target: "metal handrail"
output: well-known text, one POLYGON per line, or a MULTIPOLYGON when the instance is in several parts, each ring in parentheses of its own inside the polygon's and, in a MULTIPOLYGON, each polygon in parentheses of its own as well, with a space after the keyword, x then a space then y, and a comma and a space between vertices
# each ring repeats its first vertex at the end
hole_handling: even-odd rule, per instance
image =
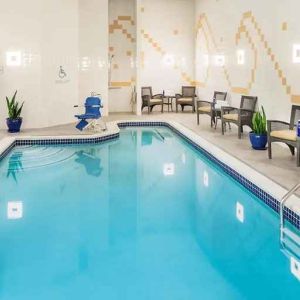
POLYGON ((163 141, 166 139, 164 137, 156 128, 155 131, 159 136, 162 140, 163 141))
POLYGON ((283 235, 284 219, 284 206, 286 202, 300 187, 300 183, 299 183, 296 185, 283 196, 280 203, 280 228, 281 240, 283 239, 283 235))

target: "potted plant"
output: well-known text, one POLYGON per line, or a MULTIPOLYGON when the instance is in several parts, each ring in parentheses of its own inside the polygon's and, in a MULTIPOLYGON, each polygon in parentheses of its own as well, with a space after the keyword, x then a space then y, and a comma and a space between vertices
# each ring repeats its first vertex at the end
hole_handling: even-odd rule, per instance
POLYGON ((11 100, 7 97, 6 96, 6 100, 8 111, 8 118, 6 119, 9 133, 10 132, 13 133, 19 132, 22 122, 22 118, 20 117, 23 107, 24 102, 20 105, 16 100, 17 91, 16 91, 11 99, 11 100))
POLYGON ((253 131, 249 133, 250 140, 253 148, 257 150, 264 150, 266 149, 267 139, 267 122, 265 112, 263 107, 262 105, 261 110, 255 112, 252 119, 252 123, 253 131))

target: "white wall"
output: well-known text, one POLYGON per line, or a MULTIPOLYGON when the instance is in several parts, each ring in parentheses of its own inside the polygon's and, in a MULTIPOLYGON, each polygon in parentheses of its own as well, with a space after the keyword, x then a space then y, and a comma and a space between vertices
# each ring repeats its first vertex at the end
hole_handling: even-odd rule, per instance
POLYGON ((194 78, 194 41, 195 37, 194 24, 194 0, 142 0, 138 2, 138 11, 140 22, 138 32, 140 36, 139 71, 140 77, 139 79, 140 85, 152 86, 155 94, 164 91, 173 94, 180 91, 182 85, 189 85, 193 84, 194 78))
MULTIPOLYGON (((91 91, 101 93, 104 103, 104 114, 108 113, 110 95, 110 111, 131 111, 130 101, 132 88, 138 82, 138 92, 141 85, 152 85, 155 93, 164 90, 171 93, 179 92, 181 85, 194 84, 194 0, 127 0, 110 0, 111 10, 110 21, 108 17, 109 8, 107 0, 29 0, 25 2, 20 0, 1 1, 0 19, 0 100, 0 128, 6 128, 5 121, 7 113, 4 99, 6 95, 11 96, 17 88, 19 99, 25 101, 23 116, 24 121, 23 128, 37 128, 75 122, 73 104, 82 104, 91 91), (116 31, 109 37, 109 24, 121 16, 131 16, 134 22, 125 28, 134 38, 131 42, 127 37, 124 42, 124 31, 116 31), (113 70, 112 79, 115 87, 119 82, 121 90, 111 90, 108 96, 108 61, 109 47, 114 47, 116 58, 115 63, 119 66, 119 70, 113 70), (6 66, 6 55, 8 51, 21 53, 21 66, 6 66), (62 79, 58 77, 60 65, 68 76, 62 79), (138 71, 134 68, 136 56, 138 63, 138 71), (136 26, 136 14, 139 18, 139 25, 136 26), (132 57, 127 56, 127 51, 132 51, 132 57), (135 43, 138 39, 139 46, 135 43)), ((139 114, 140 100, 136 107, 139 114)))
POLYGON ((34 100, 30 98, 26 102, 26 114, 23 116, 27 126, 33 127, 50 126, 66 123, 74 122, 73 111, 73 105, 77 103, 78 95, 78 69, 77 65, 78 57, 78 5, 77 1, 69 0, 62 0, 50 1, 42 1, 41 23, 42 22, 40 42, 41 56, 41 70, 40 68, 41 89, 38 102, 34 104, 34 100), (32 117, 33 112, 35 112, 35 104, 37 109, 43 109, 43 118, 32 117), (62 66, 68 76, 63 79, 58 78, 59 66, 62 66))
POLYGON ((135 0, 109 0, 109 53, 110 57, 114 56, 112 60, 110 72, 111 76, 109 95, 109 112, 132 112, 132 89, 135 84, 136 74, 135 62, 136 56, 136 30, 135 13, 136 5, 135 0))
MULTIPOLYGON (((259 96, 259 103, 264 105, 269 118, 289 119, 291 103, 300 103, 299 63, 293 62, 293 45, 300 45, 300 32, 297 12, 300 8, 300 1, 288 0, 283 2, 278 0, 252 1, 232 0, 213 1, 207 0, 136 0, 136 40, 137 74, 136 81, 138 93, 142 85, 151 85, 155 93, 165 90, 172 93, 178 92, 183 84, 197 84, 200 98, 210 99, 214 90, 224 90, 229 91, 232 105, 238 105, 241 94, 246 93, 259 96), (237 65, 236 50, 245 50, 245 65, 237 65), (225 55, 225 67, 215 65, 215 55, 225 55), (208 55, 209 65, 205 64, 208 55), (198 33, 196 37, 195 26, 198 33)), ((92 90, 101 93, 105 103, 105 113, 108 114, 108 61, 109 37, 108 0, 30 0, 26 1, 16 0, 6 1, 0 0, 0 128, 5 128, 6 109, 5 96, 11 96, 17 88, 19 99, 25 101, 23 116, 25 128, 50 126, 74 121, 74 104, 83 102, 92 90), (6 66, 6 53, 20 51, 22 60, 20 66, 6 66), (59 66, 63 66, 68 76, 62 80, 58 78, 59 66)), ((127 99, 123 110, 127 110, 129 96, 131 92, 129 87, 126 95, 119 92, 118 99, 127 99)), ((121 74, 115 73, 116 81, 129 81, 121 74)), ((139 113, 140 96, 138 96, 137 112, 139 113)), ((118 47, 122 50, 122 44, 127 49, 127 45, 120 42, 118 47)), ((128 11, 128 15, 133 13, 132 7, 128 11)), ((125 73, 127 67, 122 67, 125 73)))
POLYGON ((222 90, 230 92, 232 104, 238 105, 241 95, 245 93, 258 96, 259 104, 263 104, 269 118, 289 119, 291 102, 299 102, 300 96, 299 74, 300 64, 293 62, 293 44, 300 44, 300 32, 298 12, 300 8, 300 2, 296 0, 288 0, 284 1, 276 0, 249 0, 245 1, 235 0, 212 1, 208 0, 196 0, 196 22, 198 33, 196 44, 196 55, 197 59, 196 78, 199 82, 198 94, 203 98, 211 99, 214 90, 222 90), (237 50, 245 50, 245 65, 237 65, 237 50), (225 68, 215 65, 215 55, 225 55, 225 68), (209 66, 205 61, 205 55, 209 55, 209 66), (257 59, 255 64, 255 51, 257 55, 257 59))
POLYGON ((17 88, 19 100, 25 101, 23 113, 24 128, 43 127, 73 122, 75 122, 73 105, 84 101, 91 91, 95 91, 101 93, 104 100, 107 100, 107 65, 108 43, 108 0, 45 0, 41 1, 31 0, 26 1, 16 0, 6 1, 0 0, 1 7, 0 14, 0 128, 6 128, 5 119, 7 115, 5 96, 12 96, 17 88), (7 52, 17 52, 21 53, 21 66, 7 66, 6 57, 7 52), (61 79, 58 76, 60 65, 65 71, 68 77, 61 79), (83 61, 91 62, 86 69, 83 61))
POLYGON ((6 128, 5 121, 7 114, 5 102, 5 95, 11 96, 17 88, 19 100, 25 101, 23 116, 24 120, 24 127, 40 127, 69 122, 74 118, 69 114, 70 106, 77 102, 78 95, 77 82, 77 68, 76 63, 78 55, 78 36, 77 32, 78 22, 78 12, 77 1, 69 0, 51 0, 37 1, 33 0, 23 1, 14 0, 10 1, 1 1, 0 20, 0 68, 4 71, 0 73, 0 128, 6 128), (6 53, 10 51, 21 53, 21 66, 6 66, 6 53), (56 82, 60 64, 63 65, 69 76, 67 82, 62 84, 56 82))
POLYGON ((101 94, 104 107, 103 114, 108 115, 108 63, 107 65, 108 57, 108 0, 79 0, 79 56, 80 67, 79 76, 79 102, 83 103, 86 97, 93 91, 101 94))

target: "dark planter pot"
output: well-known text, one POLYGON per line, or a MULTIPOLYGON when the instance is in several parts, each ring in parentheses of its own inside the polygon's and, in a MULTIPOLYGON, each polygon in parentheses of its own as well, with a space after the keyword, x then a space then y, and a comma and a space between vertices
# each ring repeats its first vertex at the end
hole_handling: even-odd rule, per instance
POLYGON ((12 133, 16 133, 20 131, 21 126, 22 122, 22 118, 14 119, 7 118, 6 121, 8 128, 8 132, 12 133))
POLYGON ((255 132, 250 132, 249 135, 250 139, 253 149, 260 150, 264 150, 266 149, 267 139, 267 134, 260 135, 258 134, 253 133, 255 132))

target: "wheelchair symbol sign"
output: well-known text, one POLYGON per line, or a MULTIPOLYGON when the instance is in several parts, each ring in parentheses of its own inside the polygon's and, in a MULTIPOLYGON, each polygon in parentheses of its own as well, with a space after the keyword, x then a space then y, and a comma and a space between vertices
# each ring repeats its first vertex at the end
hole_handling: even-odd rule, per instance
POLYGON ((58 75, 60 79, 63 79, 67 77, 67 75, 65 71, 61 65, 59 69, 59 74, 58 75))

